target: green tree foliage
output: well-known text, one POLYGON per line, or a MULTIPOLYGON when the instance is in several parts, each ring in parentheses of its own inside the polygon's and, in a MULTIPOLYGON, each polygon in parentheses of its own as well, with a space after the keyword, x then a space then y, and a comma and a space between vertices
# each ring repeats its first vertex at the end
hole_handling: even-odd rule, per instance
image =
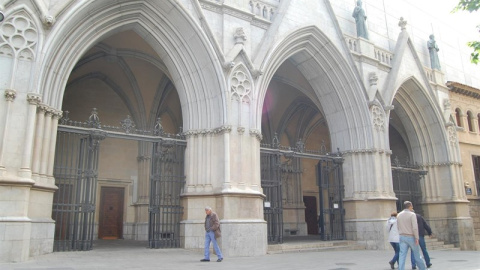
MULTIPOLYGON (((475 12, 479 10, 480 8, 480 0, 460 0, 458 4, 453 10, 452 12, 463 11, 475 12)), ((471 41, 466 44, 474 50, 471 54, 471 62, 477 64, 479 63, 480 59, 479 60, 480 50, 480 41, 471 41)), ((480 34, 480 25, 478 25, 477 28, 480 34)))

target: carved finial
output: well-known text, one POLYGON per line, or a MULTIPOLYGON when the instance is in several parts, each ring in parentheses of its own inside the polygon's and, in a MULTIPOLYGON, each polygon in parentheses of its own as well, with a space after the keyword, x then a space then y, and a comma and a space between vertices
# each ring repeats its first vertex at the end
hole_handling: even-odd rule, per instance
POLYGON ((44 17, 43 15, 43 20, 42 20, 45 26, 50 27, 54 24, 56 20, 55 17, 54 17, 50 15, 45 15, 44 17))
POLYGON ((96 108, 93 108, 90 116, 87 122, 89 127, 94 128, 100 128, 100 122, 97 110, 96 108))
POLYGON ((235 44, 241 44, 243 45, 247 39, 243 28, 241 27, 240 27, 236 29, 234 36, 235 40, 235 44))
POLYGON ((401 17, 399 22, 398 25, 399 26, 400 26, 402 31, 404 31, 406 29, 407 21, 403 19, 405 18, 401 17))

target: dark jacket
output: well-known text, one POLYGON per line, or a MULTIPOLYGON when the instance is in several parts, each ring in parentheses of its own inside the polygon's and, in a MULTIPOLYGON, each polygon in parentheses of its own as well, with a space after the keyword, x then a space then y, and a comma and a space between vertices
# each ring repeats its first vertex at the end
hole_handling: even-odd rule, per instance
POLYGON ((418 228, 420 238, 425 236, 425 232, 427 232, 427 235, 431 236, 432 235, 432 231, 430 227, 423 217, 421 215, 417 214, 416 213, 418 228))

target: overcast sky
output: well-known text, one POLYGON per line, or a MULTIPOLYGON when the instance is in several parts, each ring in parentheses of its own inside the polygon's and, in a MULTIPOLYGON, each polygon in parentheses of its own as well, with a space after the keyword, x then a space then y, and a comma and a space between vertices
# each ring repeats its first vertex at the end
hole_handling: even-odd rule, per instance
POLYGON ((480 11, 478 11, 471 13, 467 11, 459 11, 452 14, 451 12, 456 5, 458 4, 459 0, 403 0, 409 4, 423 9, 432 11, 432 16, 436 17, 446 22, 450 26, 459 32, 465 35, 465 38, 469 39, 473 39, 480 40, 480 35, 476 27, 476 26, 480 24, 480 11))

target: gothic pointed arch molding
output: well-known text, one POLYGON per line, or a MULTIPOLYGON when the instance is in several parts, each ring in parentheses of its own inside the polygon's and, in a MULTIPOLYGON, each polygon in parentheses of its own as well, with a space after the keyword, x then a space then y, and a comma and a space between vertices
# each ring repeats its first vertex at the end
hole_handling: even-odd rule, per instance
POLYGON ((54 107, 60 108, 65 87, 69 74, 82 55, 101 40, 116 33, 127 30, 133 30, 143 38, 156 52, 167 68, 181 100, 184 125, 185 130, 196 129, 214 128, 222 125, 225 121, 226 116, 225 103, 225 85, 222 67, 202 30, 175 0, 161 1, 134 1, 120 0, 111 1, 80 2, 73 6, 64 17, 56 23, 51 35, 52 39, 47 41, 38 84, 44 101, 54 107))
POLYGON ((333 146, 342 150, 369 149, 374 147, 371 118, 367 105, 367 94, 361 84, 360 80, 339 49, 330 41, 328 37, 315 26, 308 26, 294 31, 276 45, 263 63, 261 70, 265 72, 258 82, 259 95, 254 123, 259 126, 261 122, 261 112, 268 84, 272 79, 276 71, 284 61, 290 60, 304 76, 313 88, 317 99, 313 103, 320 103, 330 131, 333 146))
POLYGON ((421 85, 415 77, 411 77, 405 80, 396 92, 394 102, 395 112, 403 119, 403 123, 413 155, 418 162, 427 163, 436 161, 448 158, 448 146, 444 143, 449 141, 445 128, 441 112, 437 111, 433 101, 425 92, 421 85), (429 145, 435 147, 423 147, 429 145))

